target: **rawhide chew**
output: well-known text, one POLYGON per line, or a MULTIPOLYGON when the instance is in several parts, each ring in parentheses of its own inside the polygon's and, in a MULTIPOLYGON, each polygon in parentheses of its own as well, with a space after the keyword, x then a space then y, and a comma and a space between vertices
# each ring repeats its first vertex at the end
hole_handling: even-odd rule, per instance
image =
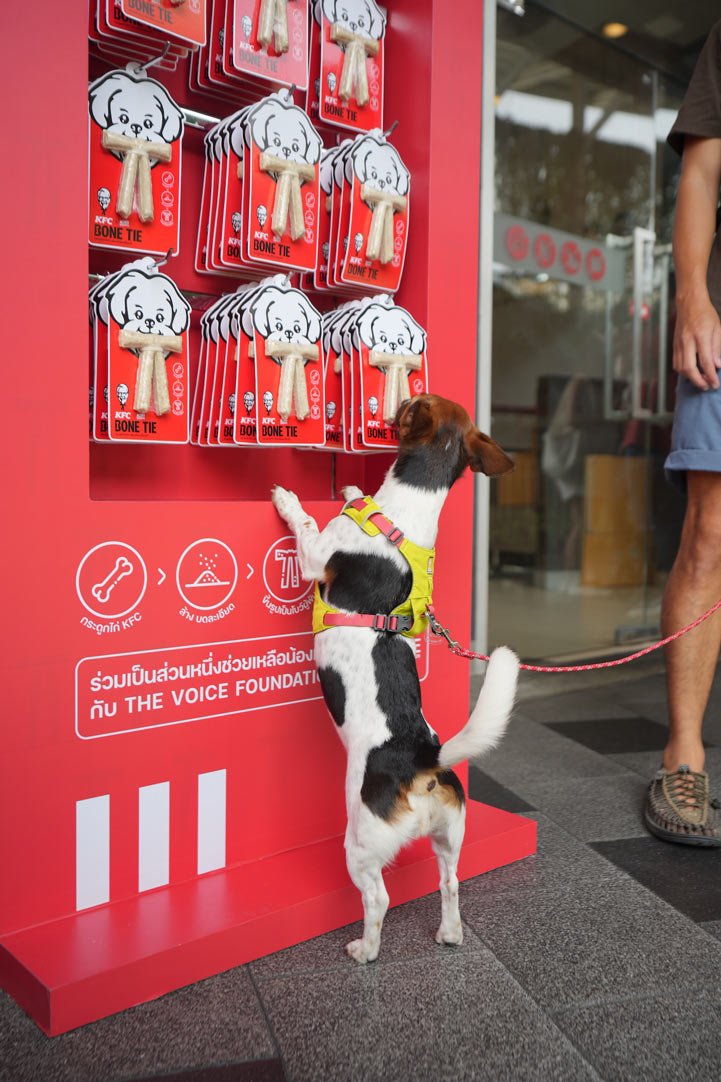
POLYGON ((267 49, 273 40, 275 52, 279 54, 286 53, 289 47, 287 0, 261 0, 258 22, 257 39, 258 43, 267 49))
POLYGON ((377 57, 379 50, 379 41, 356 34, 341 23, 336 22, 331 25, 330 39, 344 49, 344 59, 338 89, 338 95, 342 100, 347 101, 354 97, 358 105, 362 107, 368 103, 369 95, 366 62, 368 56, 377 57))
POLYGON ((305 234, 305 227, 301 191, 301 181, 313 181, 315 174, 315 166, 304 162, 296 162, 280 158, 264 150, 260 155, 259 164, 261 171, 271 174, 276 180, 276 186, 271 223, 273 233, 280 238, 284 234, 290 215, 290 231, 293 241, 297 240, 305 234))
POLYGON ((281 419, 285 424, 292 411, 298 420, 303 421, 309 414, 310 410, 305 373, 305 364, 310 361, 319 361, 319 346, 279 341, 268 339, 265 344, 266 355, 280 361, 281 371, 278 393, 278 411, 281 419))
POLYGON ((182 353, 182 338, 177 335, 163 335, 120 329, 118 340, 121 348, 138 351, 139 360, 133 408, 140 413, 146 413, 150 407, 152 390, 155 415, 161 416, 169 412, 170 406, 165 359, 167 353, 182 353))
POLYGON ((123 153, 123 163, 116 201, 117 214, 126 220, 131 214, 134 194, 137 186, 139 219, 145 224, 154 221, 154 212, 152 188, 150 158, 170 162, 172 155, 172 146, 167 143, 152 142, 131 138, 105 129, 102 133, 102 147, 123 153))
POLYGON ((369 354, 369 365, 379 369, 385 374, 383 406, 383 419, 388 422, 393 422, 401 402, 411 398, 411 394, 408 375, 409 371, 416 371, 420 370, 423 360, 422 354, 401 354, 387 353, 372 349, 369 354))
POLYGON ((407 205, 406 197, 390 191, 381 190, 364 183, 361 188, 361 199, 373 207, 373 212, 366 249, 367 257, 372 260, 379 259, 382 264, 388 264, 394 256, 393 216, 395 211, 404 212, 407 205))

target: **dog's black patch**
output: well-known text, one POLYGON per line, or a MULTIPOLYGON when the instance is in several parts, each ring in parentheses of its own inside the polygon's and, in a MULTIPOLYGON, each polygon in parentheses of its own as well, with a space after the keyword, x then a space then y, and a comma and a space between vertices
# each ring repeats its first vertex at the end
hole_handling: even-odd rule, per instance
POLYGON ((383 633, 378 635, 372 651, 377 687, 377 703, 385 716, 392 735, 387 742, 369 752, 360 797, 373 813, 385 819, 390 816, 403 786, 409 786, 418 772, 435 768, 437 764, 440 745, 437 737, 431 733, 422 715, 420 687, 414 656, 408 645, 394 635, 383 633))
POLYGON ((335 552, 326 565, 329 584, 324 590, 325 601, 336 607, 361 614, 389 613, 407 599, 410 594, 412 585, 412 573, 410 567, 401 570, 390 558, 376 555, 345 552, 335 552))
POLYGON ((345 701, 346 697, 344 685, 341 676, 335 669, 328 667, 318 667, 318 674, 324 699, 331 715, 337 726, 342 726, 345 720, 345 701))
POLYGON ((442 426, 431 442, 400 450, 398 457, 393 467, 393 472, 396 478, 406 484, 425 490, 436 491, 451 488, 469 463, 463 445, 460 434, 456 429, 442 426))

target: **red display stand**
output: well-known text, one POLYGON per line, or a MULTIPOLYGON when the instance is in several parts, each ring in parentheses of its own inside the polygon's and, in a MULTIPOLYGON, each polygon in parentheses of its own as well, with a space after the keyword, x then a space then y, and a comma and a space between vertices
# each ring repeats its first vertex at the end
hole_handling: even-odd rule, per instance
MULTIPOLYGON (((295 490, 321 523, 338 511, 337 490, 348 481, 373 491, 389 459, 297 451, 91 445, 87 441, 87 114, 87 14, 83 4, 58 9, 47 2, 2 11, 4 101, 12 102, 13 146, 23 165, 3 170, 5 229, 3 290, 13 317, 4 324, 5 557, 0 862, 0 981, 47 1033, 53 1035, 356 919, 362 908, 343 866, 344 756, 321 699, 312 659, 308 585, 299 580, 292 542, 267 498, 274 481, 295 490), (201 568, 214 559, 218 582, 201 591, 201 568), (133 570, 114 582, 118 559, 133 570)), ((468 404, 474 402, 481 74, 481 7, 475 0, 459 0, 450 19, 447 3, 392 0, 389 12, 386 119, 400 121, 394 140, 413 173, 413 217, 401 302, 427 327, 432 388, 468 404)), ((440 522, 436 611, 464 640, 469 638, 473 486, 467 477, 453 491, 440 522)), ((472 876, 535 852, 535 822, 471 804, 460 874, 472 876)), ((461 727, 468 715, 468 669, 441 646, 418 644, 426 714, 443 740, 461 727)), ((189 131, 184 166, 182 251, 167 270, 182 289, 220 293, 228 284, 198 277, 191 268, 201 172, 201 132, 189 131)), ((426 841, 406 851, 386 876, 393 905, 437 889, 437 867, 426 841)), ((122 259, 98 251, 90 260, 94 271, 114 270, 122 259)), ((181 73, 171 88, 181 102, 191 104, 181 73)), ((217 103, 193 98, 193 107, 217 115, 217 103)))

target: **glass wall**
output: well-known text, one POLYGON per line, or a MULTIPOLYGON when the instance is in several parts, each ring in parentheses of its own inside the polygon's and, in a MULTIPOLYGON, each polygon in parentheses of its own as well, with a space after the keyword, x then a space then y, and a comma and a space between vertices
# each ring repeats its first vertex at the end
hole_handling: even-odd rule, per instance
POLYGON ((498 10, 492 400, 492 434, 516 459, 516 471, 493 486, 490 526, 489 642, 509 642, 525 657, 577 656, 650 635, 658 625, 660 596, 675 553, 683 512, 683 498, 666 483, 661 466, 669 443, 673 388, 670 357, 673 321, 670 240, 678 161, 664 143, 684 88, 591 35, 528 2, 523 19, 498 10))

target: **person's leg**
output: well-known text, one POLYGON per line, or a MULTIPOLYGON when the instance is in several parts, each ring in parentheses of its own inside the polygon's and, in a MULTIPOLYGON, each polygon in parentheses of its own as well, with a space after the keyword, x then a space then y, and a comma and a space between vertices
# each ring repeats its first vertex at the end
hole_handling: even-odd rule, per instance
MULTIPOLYGON (((689 623, 704 612, 721 597, 721 473, 688 471, 688 501, 680 547, 664 593, 662 615, 663 634, 668 635, 689 623)), ((666 770, 675 771, 684 763, 694 772, 703 771, 702 723, 714 676, 721 646, 721 611, 701 625, 666 648, 666 668, 670 724, 669 739, 664 753, 663 764, 666 770)))

